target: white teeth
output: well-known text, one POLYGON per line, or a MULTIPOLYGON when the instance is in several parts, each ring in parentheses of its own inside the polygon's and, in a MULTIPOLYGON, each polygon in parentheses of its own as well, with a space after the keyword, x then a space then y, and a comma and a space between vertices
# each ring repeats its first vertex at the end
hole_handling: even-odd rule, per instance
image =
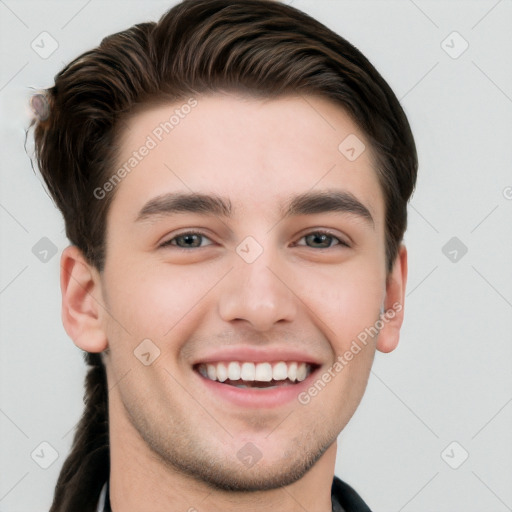
POLYGON ((285 362, 280 362, 273 366, 273 379, 276 380, 285 380, 288 376, 287 366, 285 362))
POLYGON ((297 377, 297 366, 298 366, 296 362, 295 362, 288 364, 288 378, 294 383, 297 377))
POLYGON ((303 362, 286 362, 282 361, 272 364, 268 362, 257 363, 247 362, 231 361, 227 362, 200 364, 198 370, 202 376, 212 380, 223 382, 229 379, 231 381, 245 381, 249 382, 256 381, 264 382, 288 380, 292 382, 301 382, 311 373, 312 369, 311 365, 303 362))
POLYGON ((240 378, 245 381, 254 381, 255 379, 255 364, 250 362, 246 362, 242 364, 241 369, 241 373, 240 378))
POLYGON ((222 363, 218 363, 216 369, 217 375, 216 377, 218 381, 223 382, 228 378, 227 370, 226 366, 222 363))
POLYGON ((216 368, 216 366, 212 364, 207 364, 206 366, 207 370, 207 374, 208 378, 212 380, 216 380, 217 373, 216 368))
POLYGON ((306 365, 305 363, 302 363, 298 366, 297 371, 297 379, 298 381, 302 381, 306 378, 307 374, 307 370, 306 365))
POLYGON ((237 362, 230 362, 228 366, 228 378, 231 380, 239 380, 240 378, 241 373, 240 364, 237 362))
POLYGON ((272 371, 272 367, 270 363, 257 363, 255 370, 255 380, 265 382, 271 382, 273 373, 272 371))

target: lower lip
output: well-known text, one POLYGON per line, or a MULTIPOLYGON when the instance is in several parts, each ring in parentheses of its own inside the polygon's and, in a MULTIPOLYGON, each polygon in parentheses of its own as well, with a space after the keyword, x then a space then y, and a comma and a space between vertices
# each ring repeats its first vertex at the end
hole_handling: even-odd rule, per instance
POLYGON ((194 371, 203 383, 215 396, 227 401, 239 407, 250 408, 271 408, 278 407, 298 399, 298 395, 309 387, 314 379, 319 369, 315 368, 304 381, 293 384, 271 388, 239 388, 235 386, 225 384, 203 377, 199 372, 194 371))

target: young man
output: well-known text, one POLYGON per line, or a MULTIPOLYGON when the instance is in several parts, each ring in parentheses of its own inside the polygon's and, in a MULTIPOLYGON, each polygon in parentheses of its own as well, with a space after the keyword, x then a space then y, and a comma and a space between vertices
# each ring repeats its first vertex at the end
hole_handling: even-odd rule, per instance
POLYGON ((407 272, 407 253, 401 242, 406 226, 406 206, 415 185, 417 166, 416 151, 408 122, 393 92, 367 59, 345 40, 300 11, 274 1, 186 0, 166 13, 158 23, 144 23, 104 39, 100 46, 71 62, 56 78, 55 85, 34 102, 37 163, 64 218, 70 245, 60 259, 64 327, 91 366, 86 380, 86 408, 58 481, 51 511, 111 511, 118 512, 302 510, 313 512, 370 510, 356 492, 334 475, 337 437, 355 412, 364 392, 376 349, 388 353, 398 344, 407 272))

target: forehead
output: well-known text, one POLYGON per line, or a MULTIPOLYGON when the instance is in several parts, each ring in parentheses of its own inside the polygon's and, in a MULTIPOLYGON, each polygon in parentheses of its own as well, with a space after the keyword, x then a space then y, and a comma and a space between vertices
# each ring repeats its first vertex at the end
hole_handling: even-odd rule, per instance
POLYGON ((271 218, 281 214, 288 197, 306 192, 337 189, 349 192, 366 205, 377 225, 384 216, 384 202, 374 167, 371 149, 359 128, 339 105, 318 96, 288 96, 268 99, 217 93, 186 98, 178 102, 139 108, 127 121, 121 135, 115 173, 124 168, 121 180, 117 180, 112 214, 134 221, 145 203, 155 197, 170 192, 212 194, 229 198, 234 215, 246 213, 256 204, 271 218))

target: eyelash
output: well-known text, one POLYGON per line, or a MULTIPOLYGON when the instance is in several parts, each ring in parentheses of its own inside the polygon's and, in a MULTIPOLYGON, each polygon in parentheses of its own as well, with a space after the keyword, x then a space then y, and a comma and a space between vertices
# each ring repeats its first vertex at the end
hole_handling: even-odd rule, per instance
MULTIPOLYGON (((164 248, 171 246, 175 246, 177 250, 178 249, 188 251, 192 249, 199 249, 204 247, 192 247, 188 248, 180 247, 175 244, 171 243, 177 239, 177 238, 184 237, 188 235, 198 235, 205 238, 210 239, 206 234, 200 231, 190 231, 181 233, 159 245, 159 247, 164 248)), ((333 239, 338 241, 339 243, 329 247, 321 248, 319 249, 331 249, 336 246, 339 246, 348 248, 351 246, 343 240, 336 236, 330 232, 325 230, 319 229, 307 233, 302 236, 299 240, 311 235, 325 235, 333 239)), ((306 247, 308 246, 302 245, 300 246, 306 247)))

